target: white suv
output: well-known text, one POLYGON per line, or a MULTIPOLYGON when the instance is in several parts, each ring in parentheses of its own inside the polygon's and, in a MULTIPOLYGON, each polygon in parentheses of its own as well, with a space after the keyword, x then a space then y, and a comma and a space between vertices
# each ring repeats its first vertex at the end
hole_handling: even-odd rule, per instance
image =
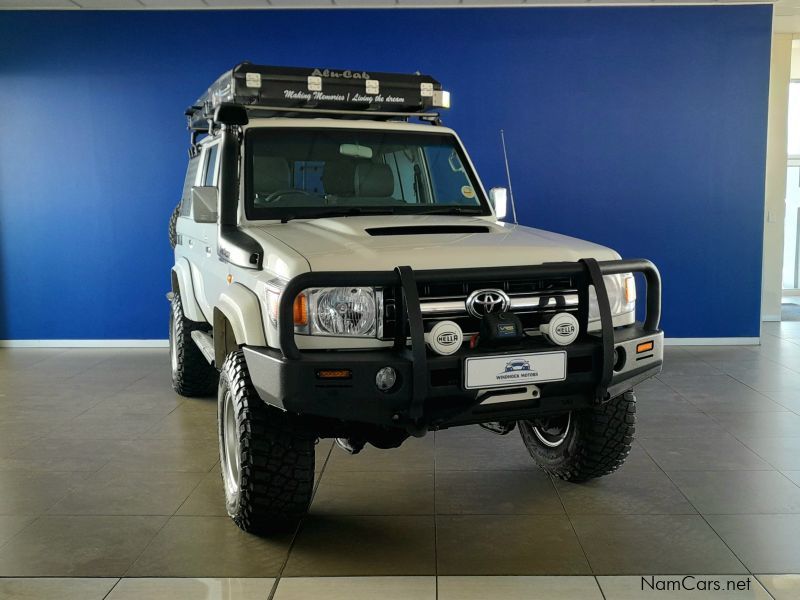
POLYGON ((656 268, 646 260, 621 260, 615 251, 584 241, 505 222, 505 189, 495 187, 488 196, 457 134, 442 126, 437 111, 450 101, 438 82, 428 76, 255 66, 244 62, 219 78, 187 113, 191 135, 190 159, 182 199, 169 228, 176 254, 172 275, 170 346, 173 386, 183 396, 218 394, 220 455, 228 514, 245 531, 269 531, 296 519, 308 510, 314 478, 314 445, 319 438, 336 438, 341 448, 356 454, 367 442, 379 448, 396 448, 407 438, 438 429, 475 423, 502 435, 518 427, 535 463, 556 476, 576 482, 610 473, 621 465, 631 448, 635 415, 634 385, 661 371, 664 334, 659 330, 660 282, 656 268), (636 321, 636 272, 648 282, 644 322, 636 321))

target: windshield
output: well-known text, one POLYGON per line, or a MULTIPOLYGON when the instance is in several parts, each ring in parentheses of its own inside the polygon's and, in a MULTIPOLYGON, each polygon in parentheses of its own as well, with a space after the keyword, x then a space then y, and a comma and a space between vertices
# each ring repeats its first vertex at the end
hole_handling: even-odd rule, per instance
POLYGON ((454 137, 448 134, 342 129, 261 128, 248 130, 246 136, 245 209, 249 220, 303 218, 323 216, 373 214, 423 214, 427 213, 487 215, 491 212, 454 137))

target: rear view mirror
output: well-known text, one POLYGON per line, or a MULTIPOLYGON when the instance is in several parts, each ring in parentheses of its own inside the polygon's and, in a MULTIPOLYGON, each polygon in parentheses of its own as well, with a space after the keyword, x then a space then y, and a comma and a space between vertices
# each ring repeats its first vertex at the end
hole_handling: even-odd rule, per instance
POLYGON ((194 221, 198 223, 217 223, 218 191, 216 187, 204 186, 194 186, 191 190, 191 214, 194 221))
POLYGON ((371 159, 373 155, 373 150, 369 147, 356 144, 346 143, 340 145, 339 153, 343 155, 356 158, 371 159))
POLYGON ((490 189, 489 196, 490 201, 494 209, 496 218, 499 219, 503 219, 507 213, 507 189, 502 187, 495 187, 490 189))

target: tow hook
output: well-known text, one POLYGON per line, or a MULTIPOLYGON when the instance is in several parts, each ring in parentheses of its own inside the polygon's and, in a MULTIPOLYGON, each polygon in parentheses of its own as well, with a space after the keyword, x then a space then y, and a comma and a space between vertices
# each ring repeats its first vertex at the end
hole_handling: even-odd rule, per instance
POLYGON ((480 427, 498 435, 506 435, 511 432, 516 428, 516 421, 504 421, 502 422, 491 422, 479 423, 480 427))

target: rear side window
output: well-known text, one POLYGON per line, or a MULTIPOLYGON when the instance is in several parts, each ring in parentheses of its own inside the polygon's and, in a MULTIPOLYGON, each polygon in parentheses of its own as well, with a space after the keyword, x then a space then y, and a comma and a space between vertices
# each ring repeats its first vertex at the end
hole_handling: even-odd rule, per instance
POLYGON ((190 206, 189 200, 191 192, 191 188, 195 185, 196 177, 200 163, 200 156, 199 155, 190 159, 189 161, 181 198, 181 203, 180 216, 187 216, 190 206))
POLYGON ((214 186, 214 177, 216 170, 218 151, 218 143, 217 145, 212 146, 207 153, 207 157, 204 178, 204 186, 214 186))

